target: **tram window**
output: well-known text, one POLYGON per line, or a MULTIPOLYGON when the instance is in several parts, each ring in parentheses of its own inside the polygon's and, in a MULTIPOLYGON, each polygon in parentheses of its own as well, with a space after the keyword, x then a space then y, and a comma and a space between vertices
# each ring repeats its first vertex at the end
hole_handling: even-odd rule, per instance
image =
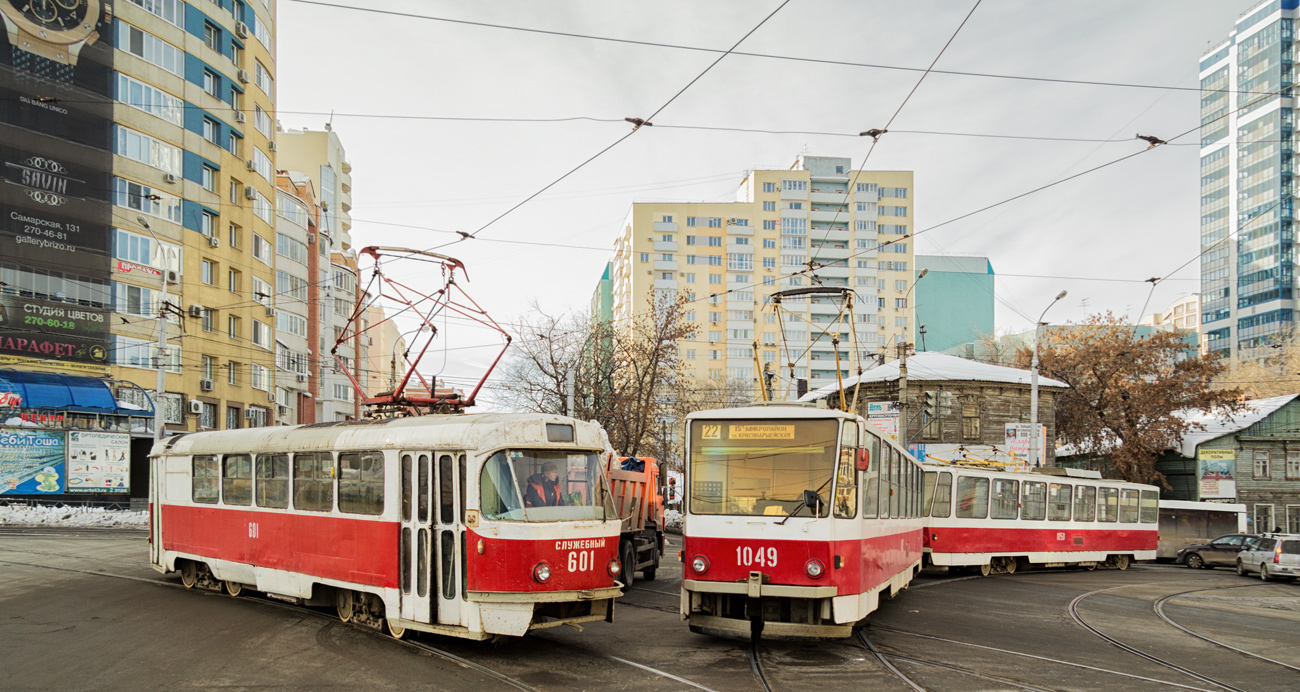
POLYGON ((1091 486, 1077 485, 1075 489, 1074 514, 1075 521, 1080 522, 1091 522, 1095 521, 1096 515, 1096 494, 1097 488, 1091 486))
POLYGON ((217 504, 219 496, 219 478, 218 463, 216 457, 212 455, 197 455, 192 458, 192 500, 197 503, 217 504))
POLYGON ((986 518, 988 513, 989 481, 986 477, 962 476, 957 479, 957 518, 986 518))
POLYGON ((454 521, 454 499, 453 456, 444 454, 439 457, 439 490, 438 497, 440 506, 439 523, 450 526, 454 521))
POLYGON ((418 472, 418 500, 417 504, 418 520, 421 524, 429 522, 430 492, 430 456, 426 454, 420 454, 418 458, 419 467, 418 472))
POLYGON ((921 516, 929 516, 932 509, 933 497, 934 489, 938 474, 932 471, 926 471, 923 478, 924 486, 922 497, 922 509, 921 516))
POLYGON ((1140 506, 1140 519, 1142 523, 1158 523, 1159 511, 1158 503, 1159 495, 1157 491, 1141 491, 1140 506))
POLYGON ((1099 514, 1098 520, 1104 522, 1115 522, 1118 517, 1118 488, 1099 488, 1098 512, 1099 514))
POLYGON ((897 507, 895 493, 896 482, 893 477, 897 470, 895 463, 895 450, 891 447, 883 450, 884 456, 880 487, 881 496, 880 501, 880 518, 891 518, 897 516, 896 511, 897 507))
MULTIPOLYGON (((855 461, 856 448, 845 447, 841 451, 836 483, 834 511, 837 518, 852 518, 856 516, 857 510, 858 474, 855 461)), ((850 430, 856 433, 856 424, 850 424, 845 426, 845 437, 847 440, 850 430)))
POLYGON ((410 558, 411 528, 408 526, 403 526, 401 530, 399 542, 399 558, 400 586, 403 594, 408 594, 411 592, 411 571, 410 558))
POLYGON ((930 516, 935 517, 949 517, 951 512, 951 506, 952 474, 949 472, 941 472, 936 483, 933 505, 930 516))
POLYGON ((256 459, 256 503, 258 507, 273 508, 287 508, 289 498, 289 467, 288 454, 275 454, 273 455, 258 455, 256 459))
POLYGON ((1026 481, 1023 485, 1022 514, 1022 520, 1043 520, 1046 516, 1046 483, 1026 481))
POLYGON ((429 580, 428 576, 429 572, 428 558, 429 548, 429 529, 421 528, 418 532, 417 557, 417 595, 423 597, 427 595, 428 591, 429 580))
POLYGON ((904 481, 902 476, 905 466, 902 455, 895 449, 891 455, 892 468, 891 479, 891 516, 895 518, 904 517, 905 499, 903 495, 905 487, 904 481))
POLYGON ((322 511, 327 512, 333 509, 333 465, 330 453, 302 453, 294 455, 293 478, 294 509, 308 511, 322 511))
POLYGON ((878 511, 878 488, 880 468, 879 452, 878 448, 870 452, 871 456, 868 470, 863 472, 862 495, 862 515, 864 519, 871 518, 876 518, 878 511))
POLYGON ((1067 521, 1071 520, 1072 490, 1071 485, 1053 483, 1049 485, 1048 502, 1048 519, 1052 521, 1067 521))
POLYGON ((223 504, 245 506, 251 505, 252 495, 252 460, 250 455, 240 454, 238 455, 227 455, 223 456, 222 473, 222 494, 223 504))
POLYGON ((1019 481, 1009 479, 993 478, 992 482, 991 503, 991 518, 996 519, 1017 519, 1019 512, 1019 481))
POLYGON ((467 469, 467 462, 465 454, 461 454, 458 458, 459 480, 460 520, 463 524, 466 519, 467 479, 466 477, 467 469))
MULTIPOLYGON (((412 514, 412 494, 413 468, 414 460, 412 455, 404 453, 401 457, 401 517, 403 522, 410 521, 412 514)), ((409 589, 404 589, 405 592, 409 593, 409 589)))
POLYGON ((1133 523, 1138 522, 1139 516, 1139 490, 1122 489, 1120 499, 1120 522, 1133 523))
POLYGON ((382 514, 384 503, 384 457, 382 452, 355 452, 353 453, 340 453, 338 462, 339 494, 339 510, 346 513, 373 515, 382 514))
MULTIPOLYGON (((440 541, 439 552, 441 569, 443 598, 448 599, 454 599, 456 594, 454 573, 456 546, 454 532, 450 530, 440 531, 440 541)), ((441 457, 450 460, 449 455, 441 457)))

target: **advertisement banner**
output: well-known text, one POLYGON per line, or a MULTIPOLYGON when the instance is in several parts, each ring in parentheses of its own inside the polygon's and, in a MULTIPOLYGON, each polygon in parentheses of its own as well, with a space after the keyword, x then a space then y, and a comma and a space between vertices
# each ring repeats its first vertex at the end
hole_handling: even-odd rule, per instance
POLYGON ((1236 452, 1232 449, 1197 449, 1199 500, 1220 499, 1236 500, 1236 487, 1235 480, 1236 452))
POLYGON ((65 460, 66 456, 64 432, 23 429, 0 428, 0 495, 27 495, 62 494, 66 487, 65 460))
POLYGON ((67 449, 68 460, 67 493, 90 492, 101 493, 110 492, 129 492, 129 458, 130 436, 126 434, 91 431, 69 431, 67 449))
POLYGON ((885 401, 881 402, 867 402, 867 417, 868 423, 885 433, 892 439, 897 439, 900 404, 896 401, 885 401))
POLYGON ((112 3, 102 0, 52 0, 48 2, 0 2, 5 28, 5 45, 0 45, 0 256, 15 269, 0 290, 0 355, 58 364, 107 364, 109 335, 112 219, 112 162, 115 142, 112 3))
POLYGON ((1045 426, 1039 425, 1038 453, 1036 460, 1030 459, 1030 448, 1033 425, 1029 423, 1005 423, 1004 428, 1004 437, 1006 450, 1020 461, 1040 466, 1045 462, 1045 426))

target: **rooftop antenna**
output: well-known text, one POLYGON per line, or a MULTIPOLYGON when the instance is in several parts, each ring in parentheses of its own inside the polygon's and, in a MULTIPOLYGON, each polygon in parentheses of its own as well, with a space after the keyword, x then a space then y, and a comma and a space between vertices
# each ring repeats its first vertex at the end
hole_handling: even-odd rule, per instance
POLYGON ((330 115, 328 120, 325 126, 325 130, 328 132, 332 131, 332 122, 335 110, 331 109, 330 115))

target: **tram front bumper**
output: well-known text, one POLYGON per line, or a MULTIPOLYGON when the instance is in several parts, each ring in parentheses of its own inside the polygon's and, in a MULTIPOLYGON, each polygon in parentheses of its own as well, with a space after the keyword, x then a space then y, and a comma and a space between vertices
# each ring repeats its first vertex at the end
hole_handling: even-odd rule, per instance
POLYGON ((683 588, 689 592, 739 594, 743 594, 751 598, 774 597, 807 598, 812 599, 833 597, 837 595, 837 588, 833 586, 802 586, 766 584, 752 578, 744 582, 718 582, 683 579, 683 588))
POLYGON ((682 619, 688 620, 692 631, 724 637, 747 636, 751 631, 751 620, 758 611, 763 622, 763 636, 781 639, 844 637, 851 635, 851 625, 840 625, 832 620, 832 600, 839 594, 836 586, 800 586, 763 583, 761 574, 754 573, 744 582, 719 582, 684 579, 681 606, 682 619))
POLYGON ((569 591, 543 592, 500 592, 468 591, 468 601, 477 604, 484 631, 520 637, 528 631, 599 621, 612 621, 615 598, 623 593, 619 587, 569 591))

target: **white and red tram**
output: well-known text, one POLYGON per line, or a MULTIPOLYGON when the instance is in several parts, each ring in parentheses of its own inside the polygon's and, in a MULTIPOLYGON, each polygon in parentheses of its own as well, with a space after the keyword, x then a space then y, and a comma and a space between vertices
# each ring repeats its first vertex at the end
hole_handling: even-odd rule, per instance
POLYGON ((1126 568, 1131 560, 1154 560, 1157 555, 1159 508, 1159 490, 1154 486, 1102 479, 1098 472, 1056 468, 1031 473, 1009 472, 995 468, 926 463, 923 510, 928 519, 925 542, 926 562, 939 566, 971 568, 985 575, 995 572, 1013 572, 1020 566, 1060 567, 1065 566, 1126 568))
POLYGON ((152 453, 150 540, 153 566, 163 573, 179 571, 184 585, 223 588, 233 596, 250 587, 282 600, 337 608, 340 618, 388 628, 395 637, 411 629, 482 640, 497 635, 522 636, 530 630, 612 618, 617 582, 620 521, 613 509, 603 468, 608 441, 598 425, 557 416, 534 414, 470 414, 429 416, 184 434, 158 442, 152 453), (533 498, 552 470, 551 507, 533 498))
POLYGON ((882 595, 888 597, 906 587, 921 566, 923 535, 920 500, 923 483, 922 466, 892 441, 880 438, 859 415, 797 404, 770 404, 741 408, 696 412, 687 417, 688 431, 681 614, 694 632, 735 636, 759 632, 779 638, 851 636, 853 625, 876 609, 882 595))

